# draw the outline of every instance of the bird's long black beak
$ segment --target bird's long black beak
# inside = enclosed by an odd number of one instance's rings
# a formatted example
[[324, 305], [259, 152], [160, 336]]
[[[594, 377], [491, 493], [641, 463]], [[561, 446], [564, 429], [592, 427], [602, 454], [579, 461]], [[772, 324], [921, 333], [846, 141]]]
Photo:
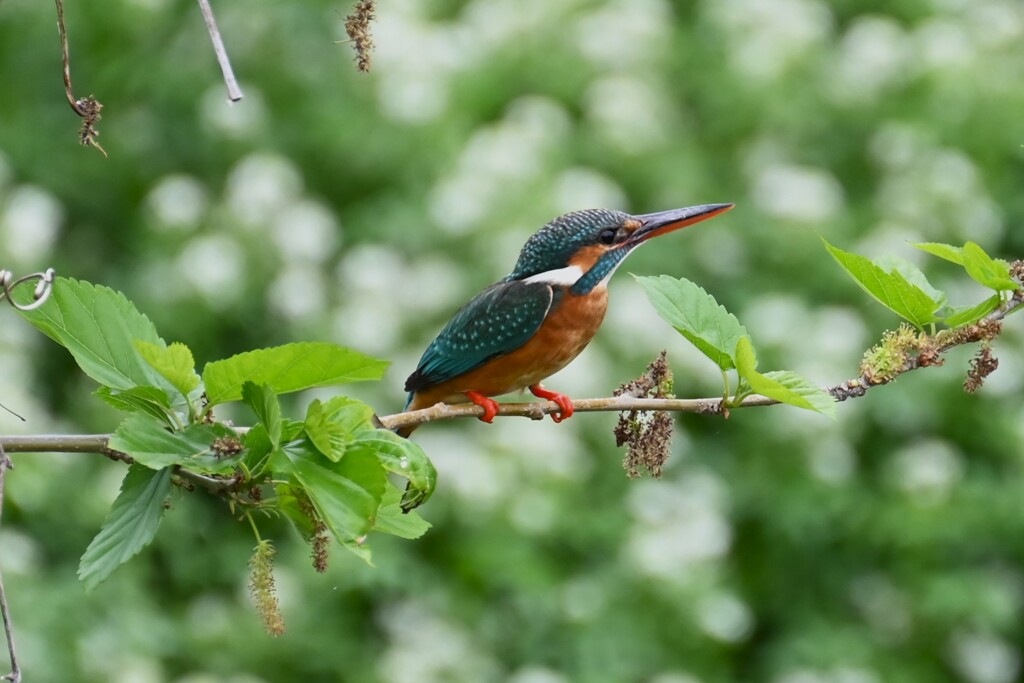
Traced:
[[625, 243], [633, 246], [637, 245], [651, 238], [671, 232], [704, 220], [708, 219], [732, 209], [735, 205], [731, 203], [701, 205], [636, 216], [635, 218], [643, 223], [635, 231]]

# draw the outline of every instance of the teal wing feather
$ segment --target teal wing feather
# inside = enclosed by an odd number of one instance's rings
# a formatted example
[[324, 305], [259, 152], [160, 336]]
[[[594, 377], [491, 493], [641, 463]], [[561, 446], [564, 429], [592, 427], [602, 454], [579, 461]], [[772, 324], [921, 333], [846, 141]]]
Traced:
[[508, 281], [493, 285], [476, 296], [459, 311], [426, 349], [416, 369], [406, 381], [405, 390], [411, 392], [443, 382], [476, 369], [491, 359], [511, 352], [523, 345], [535, 334], [542, 324], [556, 297], [551, 285], [543, 283], [531, 283], [523, 281]]

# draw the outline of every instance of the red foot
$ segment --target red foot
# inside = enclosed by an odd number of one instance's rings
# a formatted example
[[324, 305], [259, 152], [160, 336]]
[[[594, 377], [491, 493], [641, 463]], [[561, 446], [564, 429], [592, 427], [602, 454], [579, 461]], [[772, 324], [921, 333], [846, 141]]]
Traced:
[[484, 415], [477, 418], [486, 423], [492, 423], [493, 419], [498, 414], [498, 403], [484, 395], [478, 392], [472, 391], [465, 391], [465, 395], [475, 404], [484, 408]]
[[574, 406], [571, 399], [567, 395], [544, 389], [540, 384], [536, 384], [529, 387], [532, 394], [540, 398], [548, 399], [558, 404], [561, 412], [550, 414], [554, 422], [558, 423], [570, 417], [574, 414]]

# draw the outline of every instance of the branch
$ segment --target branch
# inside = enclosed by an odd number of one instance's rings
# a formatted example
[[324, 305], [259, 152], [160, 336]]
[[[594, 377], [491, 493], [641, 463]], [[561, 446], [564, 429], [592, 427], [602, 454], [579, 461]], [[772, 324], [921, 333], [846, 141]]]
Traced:
[[228, 94], [230, 102], [238, 102], [243, 98], [243, 94], [234, 75], [225, 47], [208, 0], [198, 0], [201, 11], [208, 29], [215, 53], [223, 75], [224, 80], [228, 90]]
[[[11, 666], [11, 672], [0, 678], [15, 683], [21, 683], [21, 673], [16, 654], [12, 624], [2, 580], [0, 575], [0, 619], [2, 619]], [[7, 470], [14, 467], [2, 446], [0, 446], [0, 513], [2, 513], [4, 485]]]
[[[914, 337], [914, 346], [905, 350], [909, 355], [898, 365], [882, 375], [876, 369], [863, 368], [860, 376], [824, 389], [840, 402], [865, 395], [871, 388], [888, 384], [903, 374], [925, 367], [942, 365], [944, 354], [954, 347], [976, 342], [989, 342], [1001, 332], [1001, 320], [1024, 304], [1024, 289], [1016, 291], [1002, 306], [976, 323], [952, 330], [945, 330], [933, 336], [925, 335]], [[661, 411], [727, 416], [731, 409], [777, 405], [778, 401], [754, 394], [739, 401], [720, 398], [672, 399], [642, 398], [623, 395], [616, 397], [573, 400], [575, 412]], [[10, 452], [79, 452], [100, 453], [116, 459], [123, 459], [129, 456], [107, 448], [110, 434], [88, 434], [84, 435], [54, 435], [0, 436], [0, 447]], [[428, 408], [378, 417], [383, 428], [396, 429], [449, 419], [479, 417], [484, 414], [483, 408], [473, 404], [452, 405], [439, 403]], [[551, 401], [499, 404], [497, 416], [516, 416], [539, 420], [546, 415], [559, 412], [561, 407]], [[181, 469], [178, 474], [214, 492], [221, 492], [236, 484], [235, 478], [222, 479], [200, 475]], [[968, 379], [983, 380], [976, 376], [977, 366], [972, 366]]]

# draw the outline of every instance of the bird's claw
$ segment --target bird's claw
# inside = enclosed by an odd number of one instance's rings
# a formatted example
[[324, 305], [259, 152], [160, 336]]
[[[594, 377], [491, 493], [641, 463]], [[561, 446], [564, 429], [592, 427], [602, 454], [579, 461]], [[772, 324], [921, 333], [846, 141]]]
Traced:
[[574, 406], [570, 397], [564, 394], [544, 389], [539, 383], [530, 387], [530, 391], [537, 397], [553, 401], [558, 405], [560, 409], [558, 413], [552, 413], [551, 417], [554, 422], [559, 423], [570, 417], [574, 414]]
[[489, 424], [493, 422], [493, 418], [498, 414], [498, 403], [492, 399], [478, 392], [472, 391], [464, 392], [472, 403], [482, 407], [485, 413], [477, 419]]

